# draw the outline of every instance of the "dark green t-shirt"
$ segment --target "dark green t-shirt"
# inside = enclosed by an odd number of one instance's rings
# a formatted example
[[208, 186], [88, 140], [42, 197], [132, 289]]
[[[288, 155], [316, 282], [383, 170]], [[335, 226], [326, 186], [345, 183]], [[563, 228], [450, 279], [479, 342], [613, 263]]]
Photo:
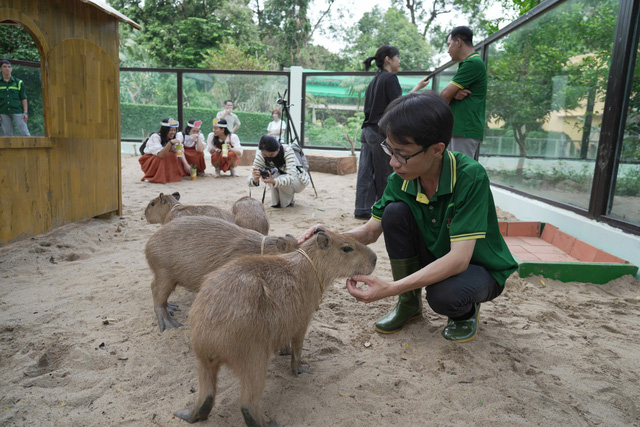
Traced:
[[450, 251], [451, 242], [474, 239], [476, 243], [470, 263], [485, 267], [501, 286], [504, 286], [507, 277], [517, 269], [517, 265], [500, 233], [496, 211], [486, 171], [478, 162], [463, 154], [446, 150], [443, 156], [443, 163], [438, 187], [434, 196], [429, 200], [422, 190], [419, 180], [405, 181], [395, 173], [389, 176], [387, 186], [381, 199], [376, 202], [372, 209], [372, 218], [381, 222], [384, 209], [390, 202], [403, 201], [409, 206], [421, 232], [424, 241], [429, 251], [439, 259]]
[[24, 112], [21, 100], [27, 98], [24, 83], [19, 79], [12, 76], [7, 83], [0, 75], [0, 114], [21, 114]]
[[458, 69], [451, 82], [460, 89], [467, 89], [472, 92], [464, 99], [460, 101], [453, 99], [450, 103], [450, 107], [454, 115], [454, 119], [453, 136], [464, 137], [482, 140], [484, 135], [487, 82], [486, 67], [478, 53], [473, 53], [460, 63]]

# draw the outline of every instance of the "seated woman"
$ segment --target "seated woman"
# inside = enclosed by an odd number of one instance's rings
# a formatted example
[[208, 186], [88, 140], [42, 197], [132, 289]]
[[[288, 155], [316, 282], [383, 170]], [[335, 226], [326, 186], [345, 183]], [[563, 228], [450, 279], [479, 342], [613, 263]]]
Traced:
[[271, 207], [294, 207], [294, 194], [303, 191], [310, 181], [309, 175], [299, 162], [291, 146], [280, 144], [273, 136], [263, 135], [260, 139], [253, 166], [253, 170], [248, 180], [248, 186], [259, 186], [260, 180], [271, 187]]
[[281, 113], [280, 109], [276, 108], [272, 110], [272, 115], [273, 121], [269, 123], [267, 130], [267, 135], [274, 136], [277, 140], [281, 141], [285, 140], [285, 132], [287, 128], [287, 123], [281, 120]]
[[[207, 136], [207, 148], [211, 155], [211, 163], [215, 169], [215, 173], [214, 177], [219, 177], [222, 172], [230, 171], [231, 176], [237, 176], [235, 170], [238, 164], [239, 160], [243, 153], [243, 149], [240, 143], [239, 138], [228, 129], [227, 121], [224, 119], [213, 119], [213, 131]], [[227, 144], [229, 151], [225, 154], [223, 151], [223, 144]]]
[[206, 168], [204, 153], [206, 146], [203, 135], [200, 132], [202, 121], [189, 120], [183, 132], [177, 133], [176, 138], [182, 142], [184, 146], [184, 154], [187, 164], [197, 166], [197, 175], [202, 176]]
[[145, 174], [141, 180], [146, 180], [150, 182], [159, 183], [178, 182], [182, 180], [182, 176], [190, 176], [190, 168], [183, 156], [179, 157], [176, 154], [175, 145], [180, 141], [175, 137], [179, 123], [171, 118], [166, 118], [162, 120], [160, 131], [151, 135], [147, 141], [144, 153], [139, 159], [142, 170]]

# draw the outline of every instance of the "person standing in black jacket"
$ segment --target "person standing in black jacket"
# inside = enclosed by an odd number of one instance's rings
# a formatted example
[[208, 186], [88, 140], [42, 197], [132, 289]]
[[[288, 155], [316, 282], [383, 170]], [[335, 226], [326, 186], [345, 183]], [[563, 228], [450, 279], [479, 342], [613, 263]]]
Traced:
[[364, 62], [366, 72], [370, 69], [374, 59], [378, 71], [366, 89], [364, 109], [365, 116], [361, 134], [361, 150], [357, 178], [355, 207], [354, 216], [358, 219], [369, 219], [371, 215], [371, 206], [381, 197], [386, 185], [388, 177], [393, 171], [389, 163], [389, 156], [385, 154], [380, 145], [384, 138], [379, 131], [378, 122], [390, 102], [402, 95], [402, 91], [396, 74], [399, 70], [400, 64], [399, 52], [396, 47], [388, 45], [379, 46], [375, 56], [367, 58]]

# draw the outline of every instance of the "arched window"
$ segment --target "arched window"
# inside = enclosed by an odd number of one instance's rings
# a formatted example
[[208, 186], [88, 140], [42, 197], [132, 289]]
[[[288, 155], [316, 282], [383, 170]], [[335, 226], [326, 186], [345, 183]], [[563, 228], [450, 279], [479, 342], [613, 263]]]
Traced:
[[[45, 136], [45, 127], [43, 109], [43, 100], [41, 62], [41, 56], [36, 41], [28, 31], [20, 24], [10, 21], [0, 22], [0, 59], [7, 59], [12, 65], [11, 76], [22, 81], [27, 97], [28, 110], [27, 127], [31, 136]], [[14, 121], [12, 128], [15, 136], [21, 136]], [[6, 136], [1, 125], [0, 127], [0, 136]]]

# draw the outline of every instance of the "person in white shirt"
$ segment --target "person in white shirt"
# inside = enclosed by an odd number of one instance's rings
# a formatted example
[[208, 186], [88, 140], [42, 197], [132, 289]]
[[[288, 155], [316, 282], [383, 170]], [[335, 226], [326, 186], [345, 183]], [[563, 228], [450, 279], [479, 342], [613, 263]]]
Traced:
[[150, 182], [159, 183], [178, 182], [182, 180], [182, 176], [190, 176], [190, 168], [183, 156], [177, 156], [175, 145], [181, 141], [176, 138], [176, 133], [179, 123], [171, 118], [164, 118], [161, 123], [161, 127], [160, 131], [151, 135], [146, 142], [144, 149], [144, 154], [138, 159], [142, 170], [145, 174], [141, 180], [146, 180]]
[[[213, 124], [213, 131], [207, 136], [207, 149], [211, 154], [211, 163], [215, 169], [215, 173], [214, 177], [219, 177], [222, 172], [230, 171], [231, 176], [236, 176], [236, 170], [239, 160], [243, 153], [243, 148], [237, 135], [236, 135], [229, 130], [229, 125], [225, 119], [214, 119]], [[226, 145], [226, 154], [224, 145]]]
[[202, 121], [198, 120], [189, 120], [183, 132], [178, 132], [176, 136], [184, 146], [184, 156], [188, 165], [196, 166], [198, 176], [203, 176], [206, 168], [206, 164], [204, 156], [204, 152], [206, 147], [204, 137], [200, 131]]
[[279, 141], [284, 141], [287, 127], [287, 124], [281, 118], [281, 113], [280, 109], [276, 108], [272, 112], [273, 121], [269, 123], [267, 130], [267, 134], [274, 137]]

